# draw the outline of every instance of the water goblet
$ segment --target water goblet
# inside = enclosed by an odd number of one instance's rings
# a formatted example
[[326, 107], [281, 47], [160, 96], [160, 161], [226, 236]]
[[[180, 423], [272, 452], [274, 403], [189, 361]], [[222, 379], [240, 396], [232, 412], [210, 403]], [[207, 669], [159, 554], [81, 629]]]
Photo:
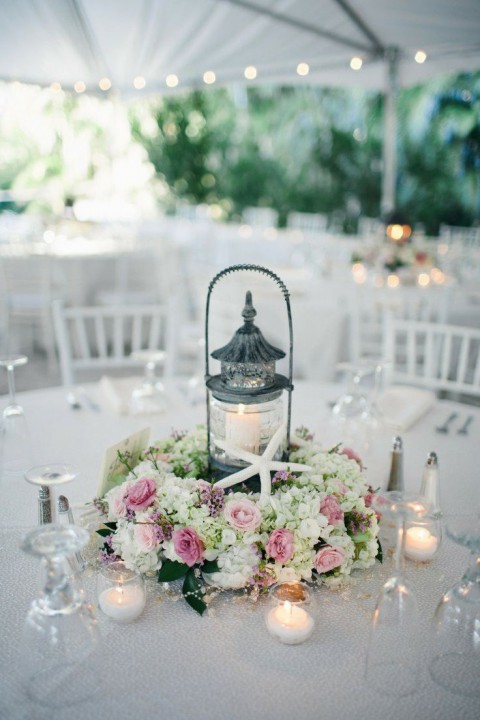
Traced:
[[164, 385], [156, 374], [157, 365], [165, 363], [166, 352], [157, 350], [140, 350], [132, 353], [131, 357], [134, 359], [144, 363], [144, 377], [141, 385], [133, 390], [131, 400], [131, 409], [133, 414], [145, 414], [160, 413], [164, 411], [167, 405]]
[[418, 496], [405, 494], [395, 491], [385, 491], [377, 494], [374, 499], [372, 505], [382, 516], [395, 521], [397, 537], [394, 558], [394, 570], [384, 585], [378, 599], [374, 613], [369, 642], [366, 665], [366, 679], [369, 685], [382, 694], [400, 697], [415, 692], [419, 678], [420, 664], [419, 644], [418, 640], [420, 627], [417, 603], [413, 591], [404, 574], [404, 562], [405, 524], [407, 520], [424, 516], [428, 511], [428, 504]]
[[0, 449], [0, 477], [6, 480], [13, 480], [22, 478], [25, 471], [32, 463], [31, 456], [31, 446], [27, 423], [23, 408], [16, 400], [14, 373], [15, 368], [25, 365], [28, 361], [27, 356], [20, 355], [0, 358], [0, 366], [5, 368], [7, 372], [9, 395], [8, 404], [3, 411], [2, 418]]
[[41, 559], [45, 570], [45, 585], [39, 597], [33, 601], [25, 622], [20, 649], [22, 681], [26, 692], [30, 699], [37, 703], [52, 708], [66, 707], [86, 700], [98, 689], [100, 668], [97, 662], [98, 630], [91, 608], [87, 605], [77, 577], [74, 582], [68, 558], [79, 552], [88, 541], [88, 534], [84, 529], [71, 525], [60, 526], [48, 524], [31, 531], [22, 541], [22, 550]]
[[57, 463], [31, 467], [25, 474], [25, 478], [29, 483], [39, 487], [39, 501], [41, 506], [41, 499], [45, 498], [47, 509], [39, 519], [41, 524], [50, 522], [53, 523], [57, 520], [58, 510], [57, 503], [54, 496], [54, 489], [58, 486], [72, 481], [77, 477], [78, 472], [72, 465]]
[[469, 549], [471, 553], [471, 562], [461, 579], [449, 590], [443, 596], [435, 612], [433, 623], [432, 658], [429, 669], [432, 679], [444, 688], [455, 694], [470, 697], [480, 697], [480, 514], [475, 515], [453, 516], [446, 518], [446, 535], [454, 542]]

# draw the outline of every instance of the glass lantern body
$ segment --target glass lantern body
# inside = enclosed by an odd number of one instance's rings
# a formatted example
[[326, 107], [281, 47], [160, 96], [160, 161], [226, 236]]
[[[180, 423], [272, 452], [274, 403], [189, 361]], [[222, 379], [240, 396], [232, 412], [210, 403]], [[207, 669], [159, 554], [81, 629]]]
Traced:
[[[216, 398], [212, 395], [210, 399], [210, 421], [211, 425], [210, 444], [210, 455], [213, 463], [218, 469], [241, 468], [247, 466], [247, 462], [234, 456], [217, 444], [218, 440], [233, 447], [242, 449], [257, 455], [263, 454], [270, 440], [281, 425], [285, 422], [284, 417], [285, 413], [283, 399], [281, 393], [278, 397], [262, 402], [240, 402], [226, 401]], [[278, 448], [274, 459], [281, 459], [285, 449], [285, 443]]]

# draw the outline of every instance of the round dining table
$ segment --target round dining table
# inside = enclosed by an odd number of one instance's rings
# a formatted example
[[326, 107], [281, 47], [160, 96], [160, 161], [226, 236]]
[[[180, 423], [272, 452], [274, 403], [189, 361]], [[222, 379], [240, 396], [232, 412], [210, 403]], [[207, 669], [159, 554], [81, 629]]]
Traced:
[[[69, 705], [68, 681], [62, 689], [66, 704], [54, 710], [33, 703], [24, 692], [21, 681], [22, 660], [18, 650], [28, 606], [41, 590], [39, 562], [20, 550], [21, 539], [38, 521], [38, 489], [21, 479], [8, 482], [3, 477], [0, 489], [0, 595], [1, 599], [0, 716], [2, 720], [138, 718], [161, 718], [165, 720], [315, 720], [321, 719], [418, 720], [479, 720], [480, 699], [453, 694], [433, 682], [428, 671], [432, 615], [443, 593], [460, 579], [468, 564], [468, 551], [452, 542], [445, 533], [437, 556], [429, 563], [406, 561], [406, 572], [418, 601], [422, 623], [418, 641], [423, 660], [417, 692], [397, 699], [389, 687], [379, 693], [365, 681], [365, 661], [376, 598], [393, 567], [392, 550], [386, 542], [383, 561], [364, 571], [355, 571], [341, 588], [313, 587], [317, 618], [313, 634], [303, 645], [283, 645], [266, 631], [264, 615], [267, 601], [262, 596], [256, 601], [239, 591], [219, 594], [209, 603], [208, 611], [201, 617], [186, 604], [174, 587], [167, 589], [153, 578], [147, 580], [147, 602], [143, 614], [132, 623], [118, 624], [98, 610], [96, 568], [90, 566], [81, 574], [86, 598], [95, 608], [101, 639], [97, 653], [90, 659], [100, 680], [100, 689], [81, 704]], [[72, 463], [78, 471], [78, 477], [61, 491], [67, 495], [79, 524], [98, 487], [104, 451], [138, 430], [150, 426], [150, 440], [167, 436], [174, 430], [190, 430], [207, 419], [203, 394], [193, 398], [181, 381], [166, 384], [168, 402], [166, 412], [148, 417], [116, 413], [96, 383], [83, 386], [75, 409], [67, 402], [65, 389], [59, 387], [19, 393], [18, 398], [25, 410], [31, 439], [31, 460], [35, 463]], [[427, 455], [434, 450], [439, 457], [441, 504], [444, 515], [478, 512], [480, 497], [478, 478], [478, 442], [480, 407], [440, 400], [409, 429], [402, 433], [404, 452], [403, 474], [406, 491], [418, 492]], [[292, 396], [292, 429], [305, 425], [325, 447], [340, 441], [330, 423], [331, 405], [341, 391], [341, 386], [298, 381]], [[385, 428], [367, 459], [365, 473], [374, 489], [387, 486], [393, 429]], [[454, 410], [458, 419], [446, 435], [435, 431]], [[467, 434], [457, 433], [469, 414], [473, 417]], [[7, 396], [1, 396], [0, 411], [7, 403]]]

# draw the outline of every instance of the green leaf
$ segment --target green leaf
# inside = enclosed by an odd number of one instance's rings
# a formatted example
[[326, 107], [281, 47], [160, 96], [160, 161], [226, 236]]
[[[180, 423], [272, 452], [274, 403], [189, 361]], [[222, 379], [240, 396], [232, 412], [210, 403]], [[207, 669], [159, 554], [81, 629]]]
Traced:
[[189, 569], [189, 565], [175, 561], [165, 560], [162, 565], [158, 572], [157, 576], [158, 582], [170, 582], [178, 579], [184, 576]]
[[378, 559], [380, 563], [383, 563], [383, 549], [379, 539], [377, 537], [378, 549], [376, 559]]
[[115, 522], [107, 522], [103, 523], [105, 526], [105, 527], [109, 528], [113, 531], [116, 531], [117, 527], [117, 523]]
[[370, 537], [368, 533], [364, 532], [358, 532], [350, 538], [355, 542], [353, 543], [363, 543], [367, 541], [368, 541], [369, 537]]
[[112, 534], [112, 530], [110, 529], [102, 528], [96, 531], [97, 533], [98, 534], [103, 537], [107, 537], [111, 535]]
[[216, 572], [218, 572], [220, 569], [218, 565], [217, 560], [209, 561], [205, 560], [201, 567], [201, 569], [202, 573], [206, 573], [208, 574]]
[[202, 598], [203, 595], [200, 583], [198, 579], [195, 575], [194, 571], [191, 567], [186, 574], [182, 589], [183, 596], [188, 604], [202, 616], [205, 611], [208, 607]]

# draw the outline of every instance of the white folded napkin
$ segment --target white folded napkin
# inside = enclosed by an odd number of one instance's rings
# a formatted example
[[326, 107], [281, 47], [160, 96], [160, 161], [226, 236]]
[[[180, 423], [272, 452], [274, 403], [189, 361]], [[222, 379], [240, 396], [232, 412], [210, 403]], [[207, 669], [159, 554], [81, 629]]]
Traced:
[[435, 402], [435, 395], [432, 391], [408, 386], [392, 386], [385, 391], [378, 399], [378, 406], [384, 417], [387, 424], [394, 426], [401, 430], [408, 430], [432, 408]]
[[99, 382], [100, 391], [112, 409], [119, 414], [128, 414], [130, 411], [131, 398], [133, 390], [141, 385], [142, 377], [134, 377], [116, 378], [108, 376], [102, 376]]

